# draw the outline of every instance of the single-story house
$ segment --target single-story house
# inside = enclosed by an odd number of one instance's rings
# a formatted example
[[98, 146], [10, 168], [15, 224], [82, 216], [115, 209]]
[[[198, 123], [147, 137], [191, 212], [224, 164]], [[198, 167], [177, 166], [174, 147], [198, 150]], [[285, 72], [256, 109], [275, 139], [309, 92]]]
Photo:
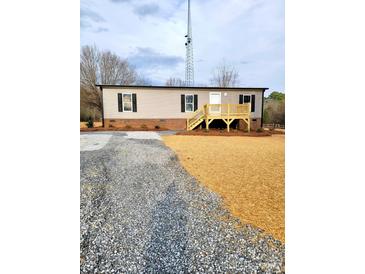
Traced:
[[241, 120], [238, 124], [239, 128], [247, 128], [253, 130], [263, 126], [263, 113], [264, 93], [267, 88], [215, 87], [188, 87], [166, 86], [136, 86], [114, 85], [97, 85], [101, 90], [102, 95], [103, 113], [102, 112], [103, 123], [106, 128], [113, 127], [152, 128], [164, 128], [174, 130], [181, 130], [186, 129], [191, 130], [203, 124], [208, 125], [214, 120], [221, 119], [226, 123], [229, 131], [229, 125], [235, 120]]

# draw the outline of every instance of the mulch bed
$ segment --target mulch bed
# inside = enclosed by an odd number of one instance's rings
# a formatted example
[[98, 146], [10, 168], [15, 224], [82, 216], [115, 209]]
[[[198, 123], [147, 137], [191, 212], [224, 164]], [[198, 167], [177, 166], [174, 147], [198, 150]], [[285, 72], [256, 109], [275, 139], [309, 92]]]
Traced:
[[285, 131], [281, 130], [271, 130], [269, 131], [273, 134], [281, 134], [285, 135]]
[[176, 135], [180, 135], [201, 136], [242, 136], [257, 137], [261, 137], [270, 136], [273, 134], [269, 131], [259, 132], [254, 131], [248, 132], [246, 132], [238, 130], [231, 130], [228, 133], [226, 129], [222, 130], [216, 129], [211, 129], [208, 131], [204, 129], [195, 129], [197, 130], [187, 131], [177, 132]]
[[[210, 129], [208, 132], [204, 129], [197, 129], [190, 131], [180, 131], [175, 134], [178, 135], [201, 136], [238, 136], [259, 137], [263, 137], [270, 136], [273, 134], [286, 134], [282, 131], [273, 130], [275, 131], [270, 130], [266, 130], [263, 132], [255, 132], [257, 131], [246, 132], [239, 130], [232, 129], [228, 133], [226, 129]], [[87, 132], [110, 131], [165, 131], [169, 129], [164, 128], [154, 129], [146, 128], [148, 129], [142, 128], [115, 128], [111, 127], [109, 128], [97, 127], [92, 128], [80, 128], [80, 132]]]

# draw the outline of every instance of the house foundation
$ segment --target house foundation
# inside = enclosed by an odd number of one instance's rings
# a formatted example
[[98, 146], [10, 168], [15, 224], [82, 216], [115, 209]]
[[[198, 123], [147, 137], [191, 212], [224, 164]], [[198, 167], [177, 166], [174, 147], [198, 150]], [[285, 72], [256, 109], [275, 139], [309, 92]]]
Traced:
[[186, 119], [104, 119], [104, 128], [130, 128], [143, 130], [148, 129], [158, 129], [181, 130], [186, 130]]

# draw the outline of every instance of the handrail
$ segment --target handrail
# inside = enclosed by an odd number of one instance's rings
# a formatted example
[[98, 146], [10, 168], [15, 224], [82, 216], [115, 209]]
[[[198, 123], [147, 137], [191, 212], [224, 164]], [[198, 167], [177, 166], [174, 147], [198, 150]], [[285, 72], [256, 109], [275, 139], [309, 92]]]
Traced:
[[194, 112], [194, 116], [188, 119], [191, 124], [191, 121], [195, 120], [199, 120], [202, 116], [206, 116], [205, 115], [204, 109], [198, 109], [198, 110]]

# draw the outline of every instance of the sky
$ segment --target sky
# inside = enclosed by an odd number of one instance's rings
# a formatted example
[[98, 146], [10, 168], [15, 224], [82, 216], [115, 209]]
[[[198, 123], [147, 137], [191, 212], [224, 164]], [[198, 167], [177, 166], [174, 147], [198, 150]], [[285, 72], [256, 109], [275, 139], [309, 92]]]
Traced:
[[[284, 50], [284, 0], [191, 0], [192, 27], [194, 54], [195, 86], [209, 85], [214, 69], [224, 62], [235, 67], [239, 74], [239, 87], [268, 87], [272, 91], [284, 91], [284, 73], [285, 69]], [[187, 32], [187, 0], [81, 0], [80, 7], [80, 45], [96, 45], [99, 49], [109, 50], [128, 60], [135, 68], [139, 74], [150, 80], [155, 85], [163, 85], [169, 77], [185, 78], [185, 36]]]

